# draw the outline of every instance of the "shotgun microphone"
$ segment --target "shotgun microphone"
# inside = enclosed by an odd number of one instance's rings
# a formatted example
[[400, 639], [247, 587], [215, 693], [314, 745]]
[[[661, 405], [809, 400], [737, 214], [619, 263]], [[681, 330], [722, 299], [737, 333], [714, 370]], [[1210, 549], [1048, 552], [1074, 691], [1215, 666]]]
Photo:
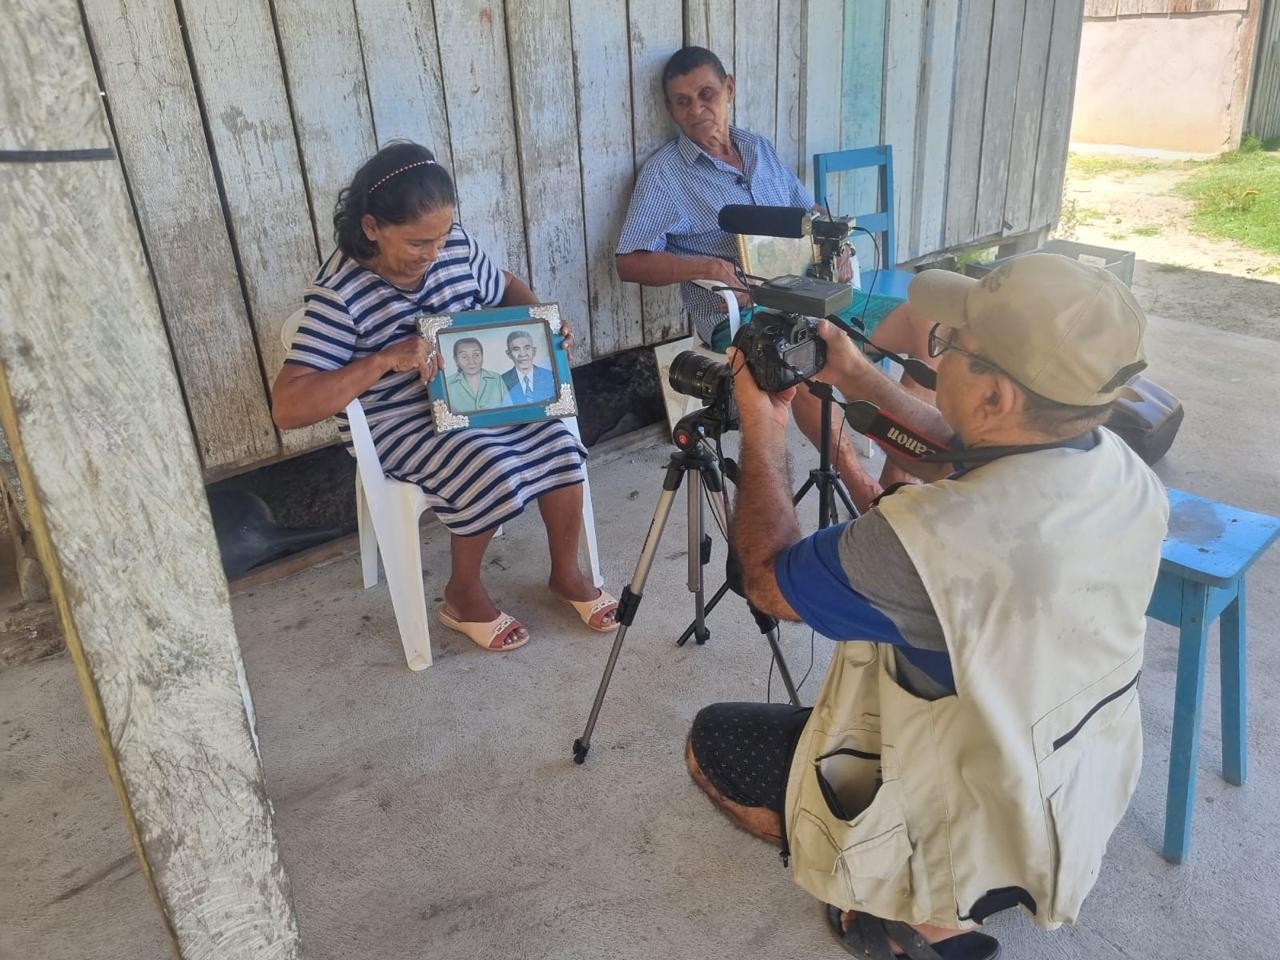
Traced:
[[719, 227], [728, 233], [762, 236], [801, 238], [811, 234], [810, 211], [800, 207], [757, 205], [726, 205], [720, 209], [718, 219]]

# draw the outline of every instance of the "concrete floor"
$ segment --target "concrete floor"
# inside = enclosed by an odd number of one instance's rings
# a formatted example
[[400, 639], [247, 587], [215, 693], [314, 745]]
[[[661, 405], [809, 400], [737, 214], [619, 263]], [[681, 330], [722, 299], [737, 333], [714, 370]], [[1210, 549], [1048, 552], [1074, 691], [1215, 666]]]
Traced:
[[[532, 516], [516, 522], [490, 552], [488, 580], [501, 603], [530, 626], [535, 641], [509, 656], [488, 655], [445, 629], [433, 631], [436, 666], [420, 675], [405, 670], [385, 587], [361, 592], [353, 556], [233, 599], [258, 716], [264, 762], [306, 946], [310, 958], [473, 958], [843, 957], [824, 927], [816, 903], [791, 884], [774, 851], [737, 832], [716, 815], [682, 770], [681, 739], [696, 709], [716, 699], [764, 699], [770, 660], [753, 624], [736, 599], [715, 612], [710, 644], [677, 650], [671, 642], [693, 613], [686, 587], [683, 499], [656, 555], [644, 603], [625, 645], [586, 766], [574, 767], [569, 749], [586, 716], [612, 637], [587, 633], [545, 591], [526, 558], [543, 556], [540, 527]], [[1216, 653], [1211, 652], [1192, 857], [1173, 868], [1159, 857], [1176, 650], [1173, 629], [1151, 625], [1143, 689], [1147, 751], [1140, 787], [1078, 926], [1042, 935], [1022, 916], [1004, 915], [987, 924], [1012, 958], [1264, 958], [1280, 940], [1280, 755], [1280, 626], [1280, 550], [1273, 550], [1250, 576], [1250, 782], [1233, 788], [1220, 779]], [[0, 864], [0, 958], [158, 959], [168, 954], [157, 914], [138, 871], [65, 657], [0, 671]], [[1168, 484], [1280, 515], [1280, 285], [1225, 278], [1212, 293], [1229, 313], [1236, 303], [1269, 303], [1270, 336], [1247, 336], [1153, 315], [1149, 345], [1153, 376], [1184, 399], [1188, 412], [1181, 436], [1159, 471]], [[650, 431], [596, 452], [591, 469], [608, 584], [616, 591], [629, 579], [656, 500], [667, 446]], [[438, 526], [423, 530], [429, 598], [446, 578], [446, 540]], [[785, 650], [797, 674], [809, 663], [810, 633], [792, 625], [784, 633]], [[811, 701], [831, 646], [820, 637], [805, 699]], [[1139, 265], [1138, 294], [1161, 278]], [[796, 465], [807, 468], [813, 456], [796, 446]]]

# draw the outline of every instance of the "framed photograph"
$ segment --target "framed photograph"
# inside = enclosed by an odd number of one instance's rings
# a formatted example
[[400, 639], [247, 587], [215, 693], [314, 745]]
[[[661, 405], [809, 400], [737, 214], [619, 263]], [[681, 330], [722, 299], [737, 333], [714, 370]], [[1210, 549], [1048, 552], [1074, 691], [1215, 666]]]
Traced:
[[472, 427], [494, 427], [515, 423], [576, 416], [577, 412], [567, 353], [564, 348], [558, 305], [554, 303], [423, 316], [418, 321], [420, 331], [438, 352], [443, 365], [429, 386], [435, 429], [442, 432]]
[[786, 238], [737, 234], [735, 238], [740, 263], [745, 273], [759, 277], [770, 278], [786, 275], [804, 276], [818, 257], [810, 237]]

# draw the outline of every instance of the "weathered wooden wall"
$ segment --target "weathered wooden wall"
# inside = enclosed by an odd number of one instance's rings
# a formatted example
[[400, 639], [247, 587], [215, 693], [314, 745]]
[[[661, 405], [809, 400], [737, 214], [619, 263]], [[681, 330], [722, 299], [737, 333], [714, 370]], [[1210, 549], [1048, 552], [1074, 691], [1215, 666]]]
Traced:
[[[318, 261], [332, 246], [331, 210], [338, 191], [361, 161], [381, 144], [405, 136], [431, 146], [455, 175], [461, 220], [506, 268], [529, 279], [541, 298], [558, 301], [577, 332], [579, 362], [679, 336], [685, 331], [676, 292], [622, 285], [613, 269], [613, 249], [637, 169], [673, 132], [660, 96], [660, 66], [683, 42], [710, 46], [737, 77], [736, 123], [772, 137], [783, 159], [808, 179], [813, 152], [890, 141], [896, 150], [898, 261], [1047, 225], [1057, 217], [1082, 0], [466, 0], [237, 0], [80, 0], [207, 480], [332, 441], [331, 425], [281, 435], [270, 422], [268, 388], [282, 358], [276, 332]], [[842, 212], [865, 212], [873, 199], [865, 177], [847, 176], [835, 194]]]
[[[811, 139], [815, 150], [846, 149], [882, 142], [894, 147], [896, 264], [921, 259], [942, 250], [1031, 233], [1055, 223], [1059, 212], [1084, 0], [852, 0], [843, 4], [813, 1], [809, 26], [809, 56], [814, 63], [837, 64], [841, 91], [837, 104], [815, 103], [811, 88], [808, 102], [825, 127]], [[838, 175], [833, 192], [833, 210], [854, 215], [878, 210], [874, 176], [867, 172]], [[859, 239], [860, 255], [866, 270], [876, 253]]]

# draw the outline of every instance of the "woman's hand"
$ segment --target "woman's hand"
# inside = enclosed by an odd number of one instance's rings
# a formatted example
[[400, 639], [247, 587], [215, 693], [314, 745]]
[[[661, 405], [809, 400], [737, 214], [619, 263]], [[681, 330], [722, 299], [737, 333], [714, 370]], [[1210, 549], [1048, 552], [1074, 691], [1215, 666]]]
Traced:
[[422, 385], [427, 385], [443, 367], [441, 359], [437, 353], [431, 350], [425, 338], [418, 336], [411, 336], [382, 349], [378, 355], [386, 365], [387, 370], [401, 373], [418, 369]]
[[567, 320], [562, 320], [559, 332], [562, 339], [562, 345], [567, 355], [568, 360], [571, 364], [573, 360], [572, 344], [576, 341]]

